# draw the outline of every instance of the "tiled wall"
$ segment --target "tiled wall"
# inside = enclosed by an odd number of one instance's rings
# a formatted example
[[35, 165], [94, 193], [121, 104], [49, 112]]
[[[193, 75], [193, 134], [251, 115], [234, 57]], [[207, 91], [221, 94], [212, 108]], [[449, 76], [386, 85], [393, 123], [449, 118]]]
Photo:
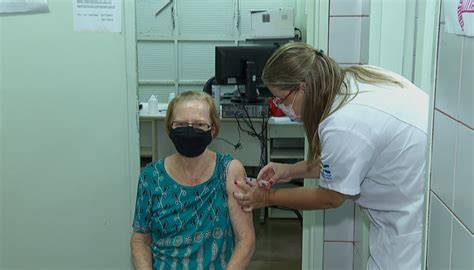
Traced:
[[[340, 64], [346, 66], [357, 64], [368, 64], [369, 0], [330, 0], [329, 34], [328, 54]], [[326, 210], [324, 216], [324, 269], [353, 269], [354, 261], [354, 215], [355, 209], [354, 204], [351, 200], [347, 200], [342, 206], [336, 209]]]
[[474, 202], [473, 197], [474, 186], [473, 163], [474, 147], [474, 79], [474, 37], [461, 36], [445, 32], [444, 16], [442, 14], [440, 24], [440, 34], [435, 99], [432, 154], [428, 248], [427, 269], [474, 269], [473, 257], [474, 251]]
[[348, 65], [355, 64], [364, 64], [368, 63], [369, 20], [369, 12], [370, 0], [330, 0], [329, 44], [329, 55], [333, 58], [340, 64], [344, 64]]

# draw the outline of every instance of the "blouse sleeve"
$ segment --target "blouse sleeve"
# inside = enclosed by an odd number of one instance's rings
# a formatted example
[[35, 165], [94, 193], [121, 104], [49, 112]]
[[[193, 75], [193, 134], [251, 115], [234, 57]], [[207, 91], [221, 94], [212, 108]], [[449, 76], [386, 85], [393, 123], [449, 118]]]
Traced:
[[234, 158], [229, 154], [218, 154], [218, 161], [217, 161], [219, 164], [219, 177], [224, 185], [225, 187], [228, 172], [229, 164]]
[[151, 227], [151, 216], [152, 196], [151, 192], [152, 186], [152, 179], [153, 175], [151, 167], [147, 165], [143, 170], [140, 175], [138, 183], [136, 201], [134, 218], [133, 225], [133, 231], [141, 233], [150, 233]]
[[373, 143], [364, 136], [352, 130], [336, 128], [325, 129], [321, 134], [321, 159], [320, 182], [320, 186], [332, 190], [339, 192], [346, 195], [355, 195], [360, 194], [360, 186], [362, 182], [366, 177], [375, 156], [375, 147]]

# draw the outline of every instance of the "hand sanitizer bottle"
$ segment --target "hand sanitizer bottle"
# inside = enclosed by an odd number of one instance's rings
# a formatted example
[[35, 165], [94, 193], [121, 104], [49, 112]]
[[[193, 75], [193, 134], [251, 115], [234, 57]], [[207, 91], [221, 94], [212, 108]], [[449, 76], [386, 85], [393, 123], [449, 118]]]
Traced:
[[152, 95], [148, 101], [148, 110], [149, 114], [157, 114], [158, 112], [158, 100], [155, 95]]

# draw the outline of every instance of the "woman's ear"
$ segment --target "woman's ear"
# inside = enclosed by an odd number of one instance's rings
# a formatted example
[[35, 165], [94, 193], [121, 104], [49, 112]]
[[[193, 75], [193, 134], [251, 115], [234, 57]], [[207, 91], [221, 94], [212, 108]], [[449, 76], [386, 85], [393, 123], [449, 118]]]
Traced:
[[214, 123], [213, 125], [212, 123], [211, 130], [212, 139], [215, 139], [215, 135], [216, 131]]

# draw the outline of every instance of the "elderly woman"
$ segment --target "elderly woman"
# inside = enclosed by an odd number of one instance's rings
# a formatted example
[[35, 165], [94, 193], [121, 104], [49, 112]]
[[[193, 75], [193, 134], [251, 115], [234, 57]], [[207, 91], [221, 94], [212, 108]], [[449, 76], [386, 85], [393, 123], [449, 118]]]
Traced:
[[254, 251], [255, 237], [251, 213], [244, 213], [231, 195], [236, 189], [235, 180], [245, 176], [245, 171], [241, 163], [229, 155], [212, 152], [206, 148], [219, 133], [219, 119], [216, 107], [210, 96], [203, 92], [186, 92], [179, 95], [169, 103], [166, 118], [167, 131], [178, 153], [147, 165], [143, 170], [139, 179], [131, 245], [133, 261], [136, 269], [245, 269]]

